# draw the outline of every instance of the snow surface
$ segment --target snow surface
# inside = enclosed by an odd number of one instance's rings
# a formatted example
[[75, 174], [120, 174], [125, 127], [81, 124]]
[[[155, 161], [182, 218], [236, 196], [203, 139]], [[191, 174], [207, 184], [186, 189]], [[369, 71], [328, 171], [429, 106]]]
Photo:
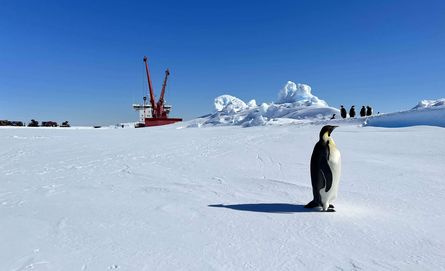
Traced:
[[218, 127], [203, 129], [179, 129], [180, 125], [139, 129], [80, 129], [0, 128], [0, 270], [399, 270], [443, 270], [445, 263], [444, 167], [445, 159], [445, 129], [436, 127], [385, 128], [359, 127], [352, 123], [335, 129], [333, 136], [342, 155], [342, 175], [335, 213], [310, 212], [302, 207], [312, 198], [309, 170], [309, 159], [320, 129], [319, 125], [262, 126], [243, 129], [236, 127]]

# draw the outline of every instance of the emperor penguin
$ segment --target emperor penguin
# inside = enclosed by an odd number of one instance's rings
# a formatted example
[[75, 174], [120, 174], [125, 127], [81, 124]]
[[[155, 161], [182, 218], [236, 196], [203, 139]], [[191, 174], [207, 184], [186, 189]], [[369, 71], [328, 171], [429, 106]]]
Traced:
[[341, 171], [341, 157], [340, 152], [336, 147], [335, 143], [331, 136], [332, 131], [338, 126], [325, 125], [321, 130], [319, 136], [319, 140], [316, 144], [313, 151], [310, 164], [311, 180], [314, 199], [305, 206], [305, 208], [313, 208], [321, 206], [323, 211], [335, 212], [332, 202], [336, 199], [337, 195]]

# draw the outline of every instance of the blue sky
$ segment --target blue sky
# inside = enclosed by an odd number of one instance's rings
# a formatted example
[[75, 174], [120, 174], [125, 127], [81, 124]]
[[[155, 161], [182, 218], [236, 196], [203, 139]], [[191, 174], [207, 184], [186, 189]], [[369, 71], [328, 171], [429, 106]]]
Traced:
[[223, 94], [231, 94], [245, 100], [255, 99], [259, 102], [275, 101], [278, 92], [288, 80], [312, 85], [313, 93], [334, 107], [367, 104], [372, 105], [376, 111], [387, 112], [412, 108], [420, 99], [445, 98], [445, 1], [253, 1], [139, 1], [50, 1], [14, 1], [0, 1], [0, 119], [28, 121], [32, 119], [61, 121], [68, 120], [75, 125], [106, 124], [137, 120], [137, 115], [131, 108], [132, 102], [140, 102], [146, 90], [146, 82], [142, 57], [148, 55], [155, 90], [159, 94], [165, 68], [169, 67], [171, 71], [166, 96], [167, 102], [173, 105], [172, 116], [190, 119], [213, 111], [213, 98]]

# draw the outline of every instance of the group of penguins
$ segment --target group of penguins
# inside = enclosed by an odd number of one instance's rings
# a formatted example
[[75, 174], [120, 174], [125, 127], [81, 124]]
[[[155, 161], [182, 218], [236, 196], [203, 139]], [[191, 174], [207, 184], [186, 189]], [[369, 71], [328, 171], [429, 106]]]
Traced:
[[[369, 106], [362, 106], [361, 110], [360, 111], [360, 115], [361, 117], [370, 116], [372, 115], [372, 108]], [[341, 117], [343, 118], [347, 118], [347, 113], [345, 108], [344, 108], [342, 104], [340, 109]], [[356, 114], [355, 110], [355, 106], [354, 105], [350, 108], [349, 112], [349, 116], [352, 118], [354, 118]]]

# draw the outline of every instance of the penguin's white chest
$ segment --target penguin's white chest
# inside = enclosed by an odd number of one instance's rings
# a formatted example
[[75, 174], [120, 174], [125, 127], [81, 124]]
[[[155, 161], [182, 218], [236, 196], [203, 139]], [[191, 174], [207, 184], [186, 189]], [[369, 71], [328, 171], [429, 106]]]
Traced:
[[339, 150], [334, 147], [335, 148], [331, 149], [330, 156], [328, 162], [328, 164], [331, 170], [333, 178], [333, 181], [332, 190], [335, 191], [335, 196], [336, 196], [338, 188], [339, 180], [340, 180], [341, 168], [341, 156]]
[[325, 188], [321, 189], [320, 192], [321, 197], [323, 205], [327, 208], [328, 205], [334, 201], [337, 197], [337, 195], [339, 183], [341, 171], [341, 157], [340, 152], [335, 146], [335, 142], [334, 144], [332, 140], [329, 145], [330, 149], [329, 159], [328, 160], [328, 164], [331, 170], [332, 174], [332, 185], [331, 189], [327, 192], [326, 193]]

